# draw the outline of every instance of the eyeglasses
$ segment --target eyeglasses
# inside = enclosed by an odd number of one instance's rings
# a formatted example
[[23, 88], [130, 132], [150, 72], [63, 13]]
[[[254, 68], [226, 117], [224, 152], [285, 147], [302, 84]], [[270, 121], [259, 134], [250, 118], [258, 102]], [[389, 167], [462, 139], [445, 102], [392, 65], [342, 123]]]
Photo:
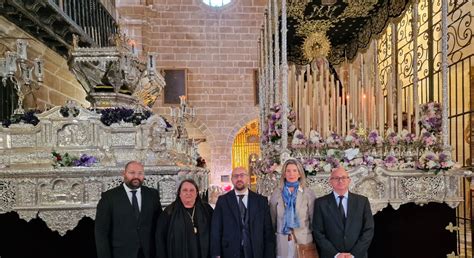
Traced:
[[350, 178], [346, 176], [341, 176], [343, 177], [331, 177], [330, 180], [337, 181], [344, 181]]
[[243, 178], [249, 175], [247, 174], [243, 173], [245, 174], [236, 174], [232, 175], [232, 178]]

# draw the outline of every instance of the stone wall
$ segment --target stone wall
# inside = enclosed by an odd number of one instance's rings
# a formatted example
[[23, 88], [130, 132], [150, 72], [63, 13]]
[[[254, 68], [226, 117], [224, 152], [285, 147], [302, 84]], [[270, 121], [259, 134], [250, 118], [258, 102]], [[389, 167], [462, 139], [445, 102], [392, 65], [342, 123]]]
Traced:
[[[137, 43], [138, 49], [157, 53], [157, 66], [162, 69], [183, 68], [187, 69], [187, 91], [189, 103], [196, 108], [197, 117], [193, 125], [206, 136], [207, 148], [208, 153], [202, 153], [211, 171], [211, 183], [220, 183], [220, 176], [231, 172], [231, 150], [234, 138], [241, 127], [258, 117], [258, 110], [255, 104], [254, 88], [255, 84], [254, 72], [258, 66], [258, 41], [266, 0], [234, 0], [229, 4], [221, 8], [209, 7], [200, 0], [158, 0], [152, 1], [122, 0], [117, 2], [120, 25]], [[169, 114], [169, 109], [159, 100], [154, 107], [160, 114]]]
[[3, 17], [0, 17], [0, 46], [6, 46], [5, 50], [16, 51], [15, 38], [27, 39], [29, 45], [27, 49], [30, 61], [39, 55], [44, 61], [45, 72], [43, 85], [37, 90], [33, 90], [33, 94], [28, 94], [25, 98], [25, 108], [35, 108], [43, 110], [58, 105], [63, 105], [67, 99], [72, 99], [88, 108], [89, 104], [85, 99], [86, 94], [83, 88], [77, 81], [75, 77], [69, 70], [66, 59], [35, 39], [31, 36]]

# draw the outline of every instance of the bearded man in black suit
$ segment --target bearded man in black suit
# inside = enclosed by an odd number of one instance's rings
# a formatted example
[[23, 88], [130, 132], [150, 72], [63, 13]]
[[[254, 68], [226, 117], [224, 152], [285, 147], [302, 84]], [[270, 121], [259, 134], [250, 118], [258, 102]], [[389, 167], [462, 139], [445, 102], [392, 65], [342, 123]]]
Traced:
[[127, 163], [123, 172], [123, 184], [117, 187], [102, 193], [102, 197], [97, 206], [95, 225], [95, 238], [98, 258], [152, 258], [155, 256], [154, 243], [154, 238], [157, 219], [162, 210], [158, 190], [142, 186], [144, 179], [144, 167], [139, 161], [131, 161]]
[[342, 166], [332, 171], [329, 181], [334, 191], [329, 194], [315, 200], [313, 220], [312, 224], [314, 238], [319, 250], [321, 258], [367, 258], [367, 251], [373, 238], [374, 230], [374, 222], [368, 198], [367, 197], [349, 192], [349, 185], [351, 180], [347, 172]]

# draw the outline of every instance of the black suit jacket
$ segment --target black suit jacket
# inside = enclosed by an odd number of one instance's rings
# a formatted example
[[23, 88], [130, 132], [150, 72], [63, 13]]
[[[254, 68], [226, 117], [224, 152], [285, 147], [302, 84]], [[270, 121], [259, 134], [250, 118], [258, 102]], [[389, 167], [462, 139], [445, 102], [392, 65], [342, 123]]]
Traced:
[[[240, 211], [239, 213], [238, 203], [235, 191], [231, 191], [219, 197], [214, 210], [211, 226], [211, 257], [220, 256], [223, 258], [236, 257], [240, 257], [241, 237]], [[249, 216], [250, 236], [252, 247], [253, 257], [258, 258], [275, 258], [275, 236], [272, 228], [270, 212], [267, 198], [261, 195], [255, 193], [249, 190], [247, 209]]]
[[146, 258], [151, 258], [155, 256], [154, 247], [154, 239], [156, 223], [158, 217], [162, 210], [158, 191], [144, 186], [141, 187], [141, 197], [142, 201], [139, 219], [137, 220], [133, 212], [132, 205], [128, 197], [124, 186], [121, 185], [102, 193], [102, 197], [97, 206], [95, 225], [95, 238], [98, 258], [136, 258], [140, 245]]
[[315, 200], [313, 220], [313, 233], [321, 258], [332, 258], [338, 253], [349, 252], [356, 258], [366, 258], [368, 249], [372, 240], [374, 232], [374, 223], [368, 199], [364, 196], [351, 193], [348, 196], [346, 226], [343, 225], [341, 215], [338, 209], [336, 200], [333, 193], [331, 193]]

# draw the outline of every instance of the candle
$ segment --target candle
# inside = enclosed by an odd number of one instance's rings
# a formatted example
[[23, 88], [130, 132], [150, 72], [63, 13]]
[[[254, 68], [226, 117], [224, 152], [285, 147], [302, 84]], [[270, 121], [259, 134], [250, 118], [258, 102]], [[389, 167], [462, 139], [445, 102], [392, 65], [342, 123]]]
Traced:
[[336, 126], [337, 130], [336, 130], [339, 135], [341, 132], [341, 126], [340, 122], [341, 112], [340, 106], [341, 107], [340, 89], [340, 85], [339, 81], [336, 81], [336, 102], [335, 104], [337, 112], [336, 117]]
[[42, 83], [43, 79], [43, 62], [44, 61], [39, 58], [35, 58], [34, 62], [35, 70], [35, 75], [40, 83], [41, 81]]
[[5, 77], [7, 73], [7, 68], [6, 59], [4, 58], [0, 58], [0, 77]]
[[367, 121], [367, 100], [365, 92], [362, 92], [362, 108], [361, 106], [363, 120], [363, 124], [364, 128], [368, 128]]
[[147, 68], [150, 73], [153, 73], [155, 70], [155, 55], [153, 54], [148, 54], [147, 63]]
[[182, 95], [180, 96], [179, 97], [180, 101], [180, 105], [184, 106], [185, 104], [186, 106], [186, 96]]
[[28, 42], [24, 40], [18, 39], [16, 43], [17, 47], [17, 54], [20, 59], [26, 60], [27, 58], [27, 53], [26, 49], [28, 44]]
[[17, 70], [16, 59], [16, 58], [15, 54], [11, 52], [7, 52], [6, 55], [6, 66], [8, 69], [8, 74], [10, 75], [14, 75]]

